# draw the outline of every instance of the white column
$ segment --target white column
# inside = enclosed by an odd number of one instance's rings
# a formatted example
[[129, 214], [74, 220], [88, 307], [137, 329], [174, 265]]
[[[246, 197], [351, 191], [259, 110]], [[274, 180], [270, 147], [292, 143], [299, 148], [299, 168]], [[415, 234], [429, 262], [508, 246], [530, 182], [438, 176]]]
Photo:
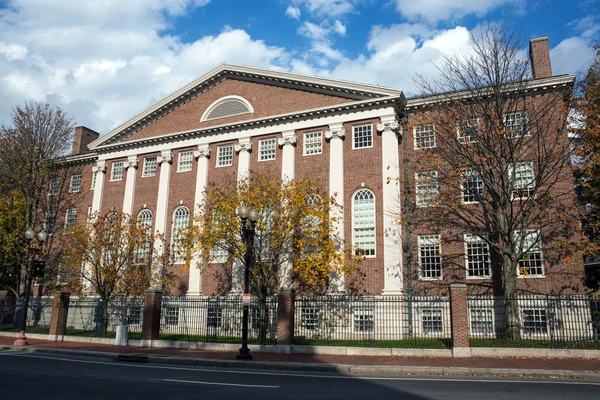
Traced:
[[384, 239], [384, 288], [382, 294], [387, 295], [398, 295], [402, 293], [403, 284], [402, 267], [402, 234], [401, 227], [398, 223], [401, 215], [400, 188], [398, 183], [399, 169], [398, 130], [399, 126], [396, 115], [381, 117], [381, 123], [377, 125], [377, 130], [382, 134], [383, 208], [383, 226], [381, 231]]
[[[171, 150], [166, 150], [161, 152], [161, 155], [157, 159], [157, 164], [160, 168], [160, 173], [158, 193], [156, 210], [155, 227], [154, 231], [155, 235], [161, 234], [165, 236], [166, 228], [167, 214], [170, 174], [170, 169], [172, 162], [172, 155]], [[162, 255], [164, 250], [162, 241], [156, 241], [154, 246], [156, 258], [159, 259]], [[163, 271], [162, 270], [163, 266], [159, 264], [157, 270], [153, 272], [162, 276]]]
[[[248, 178], [250, 167], [250, 154], [252, 147], [252, 143], [250, 138], [239, 138], [239, 144], [235, 145], [234, 149], [238, 155], [238, 182]], [[242, 287], [244, 275], [244, 264], [238, 260], [235, 260], [233, 265], [232, 276], [232, 285], [231, 294], [238, 294], [242, 292]]]
[[[194, 152], [194, 157], [198, 160], [197, 165], [197, 171], [194, 206], [192, 213], [194, 217], [201, 209], [203, 207], [205, 191], [207, 185], [208, 169], [208, 159], [210, 155], [210, 148], [208, 144], [198, 145], [198, 150]], [[190, 265], [187, 295], [194, 296], [201, 295], [201, 290], [202, 280], [200, 266], [202, 260], [201, 255], [198, 251], [197, 253], [193, 254]], [[200, 223], [194, 219], [194, 224]]]
[[129, 156], [126, 164], [125, 165], [127, 172], [125, 189], [123, 205], [123, 212], [131, 215], [133, 214], [134, 196], [135, 189], [136, 171], [138, 167], [138, 161], [137, 156]]
[[92, 213], [100, 213], [102, 200], [105, 174], [107, 169], [106, 165], [106, 161], [98, 161], [96, 166], [93, 168], [93, 172], [96, 176], [93, 198], [92, 207]]
[[[282, 147], [282, 182], [288, 182], [295, 179], [295, 155], [296, 135], [294, 130], [284, 131], [278, 141], [279, 146]], [[292, 287], [292, 264], [289, 260], [280, 264], [279, 277], [279, 289], [288, 289]]]
[[[325, 137], [330, 143], [329, 188], [329, 195], [343, 208], [330, 211], [331, 217], [337, 218], [337, 222], [333, 227], [335, 233], [340, 239], [343, 247], [344, 235], [344, 213], [343, 209], [344, 203], [344, 169], [343, 146], [343, 139], [345, 135], [343, 124], [339, 123], [334, 125], [329, 125], [329, 130], [325, 132]], [[344, 292], [344, 276], [341, 274], [331, 274], [328, 293], [337, 294]]]

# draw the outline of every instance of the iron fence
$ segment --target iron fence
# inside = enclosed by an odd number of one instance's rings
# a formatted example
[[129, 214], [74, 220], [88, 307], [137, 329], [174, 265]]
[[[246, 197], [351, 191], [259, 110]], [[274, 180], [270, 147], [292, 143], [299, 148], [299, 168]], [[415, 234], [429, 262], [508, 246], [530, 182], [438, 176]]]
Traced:
[[[29, 303], [26, 325], [28, 333], [33, 333], [46, 334], [49, 332], [52, 308], [52, 298], [42, 297], [31, 297]], [[0, 302], [0, 331], [18, 331], [20, 326], [22, 315], [23, 300], [5, 299]]]
[[599, 335], [600, 331], [600, 299], [584, 296], [533, 296], [501, 297], [468, 297], [468, 312], [470, 343], [472, 347], [524, 347], [590, 349], [600, 349]]
[[[198, 297], [187, 296], [183, 297], [163, 297], [162, 302], [160, 331], [159, 340], [172, 340], [223, 343], [241, 343], [242, 327], [242, 312], [243, 308], [241, 296], [211, 297]], [[260, 305], [256, 297], [252, 297], [249, 314], [248, 344], [276, 344], [277, 308], [277, 297], [267, 297], [266, 304]]]
[[450, 306], [448, 297], [416, 297], [368, 296], [355, 297], [341, 296], [296, 297], [294, 329], [294, 345], [311, 345], [408, 348], [449, 348], [451, 335], [450, 314]]

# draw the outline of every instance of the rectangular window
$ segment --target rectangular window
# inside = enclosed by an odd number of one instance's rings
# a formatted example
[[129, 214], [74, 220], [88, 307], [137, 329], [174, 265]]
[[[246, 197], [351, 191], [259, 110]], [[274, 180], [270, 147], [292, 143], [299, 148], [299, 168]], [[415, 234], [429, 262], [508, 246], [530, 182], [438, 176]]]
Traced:
[[354, 327], [354, 332], [374, 332], [374, 314], [373, 309], [353, 309]]
[[443, 333], [443, 315], [441, 309], [422, 309], [422, 330], [424, 334], [434, 334]]
[[493, 309], [488, 309], [481, 308], [479, 309], [470, 309], [470, 319], [471, 333], [474, 334], [485, 335], [489, 335], [494, 334], [494, 330]]
[[65, 231], [67, 231], [71, 230], [75, 227], [77, 214], [77, 209], [75, 208], [70, 208], [66, 210], [65, 223], [64, 227]]
[[180, 308], [176, 306], [167, 306], [165, 310], [165, 326], [178, 326], [179, 318]]
[[271, 138], [267, 139], [259, 140], [259, 161], [275, 160], [276, 156], [276, 138]]
[[419, 252], [418, 257], [420, 272], [420, 277], [424, 279], [440, 279], [442, 275], [441, 250], [440, 235], [418, 235], [418, 242]]
[[373, 139], [372, 124], [363, 125], [353, 126], [353, 149], [373, 147]]
[[217, 167], [227, 166], [231, 166], [233, 159], [233, 145], [229, 145], [217, 146]]
[[217, 304], [213, 304], [209, 303], [208, 307], [207, 318], [207, 327], [210, 328], [217, 328], [217, 329], [222, 327], [222, 309]]
[[527, 116], [525, 112], [514, 112], [505, 114], [504, 119], [504, 123], [506, 132], [506, 136], [513, 138], [520, 137], [528, 135], [527, 126]]
[[480, 123], [479, 118], [468, 118], [458, 123], [457, 134], [458, 140], [460, 144], [474, 143], [476, 140], [480, 132]]
[[418, 207], [428, 207], [432, 205], [437, 201], [438, 197], [438, 180], [437, 171], [428, 171], [426, 172], [422, 172], [416, 173], [416, 203]]
[[522, 244], [522, 250], [524, 253], [523, 257], [519, 260], [519, 274], [523, 276], [544, 276], [544, 270], [540, 234], [539, 230], [526, 230], [523, 241], [521, 232], [515, 232], [517, 250]]
[[213, 248], [211, 252], [211, 262], [213, 263], [217, 263], [221, 264], [227, 262], [229, 255], [229, 254], [226, 247], [226, 243], [222, 241], [219, 241]]
[[140, 305], [134, 305], [129, 307], [128, 312], [127, 319], [128, 325], [140, 325], [142, 321], [142, 312], [143, 307]]
[[414, 148], [417, 149], [432, 148], [436, 147], [435, 129], [434, 125], [430, 125], [418, 126], [413, 129], [415, 134], [414, 139]]
[[193, 152], [191, 151], [182, 151], [184, 152], [179, 152], [178, 161], [178, 172], [185, 172], [190, 171], [192, 170], [193, 160]]
[[304, 155], [313, 155], [322, 153], [322, 132], [310, 132], [304, 133]]
[[533, 170], [533, 166], [531, 162], [520, 162], [522, 163], [517, 163], [509, 169], [511, 180], [513, 184], [512, 195], [514, 199], [524, 199], [533, 195], [535, 188], [535, 180]]
[[483, 179], [477, 170], [471, 168], [462, 171], [462, 201], [465, 203], [473, 203], [481, 201], [483, 199], [484, 189]]
[[91, 190], [94, 190], [96, 185], [97, 176], [98, 172], [97, 171], [93, 171], [92, 174], [91, 186]]
[[545, 309], [523, 309], [523, 332], [528, 335], [546, 335], [548, 332], [548, 327], [546, 311]]
[[81, 174], [76, 174], [71, 176], [69, 192], [71, 193], [75, 193], [80, 192], [81, 188], [81, 181], [82, 177]]
[[59, 265], [57, 272], [57, 284], [60, 285], [67, 285], [69, 282], [69, 276], [67, 267], [63, 265]]
[[60, 178], [52, 178], [49, 183], [49, 191], [48, 193], [50, 196], [59, 194], [60, 189], [60, 182], [61, 182]]
[[121, 161], [119, 162], [115, 162], [112, 164], [111, 177], [110, 181], [115, 181], [122, 180], [123, 178], [124, 167], [124, 163], [125, 162]]
[[56, 218], [56, 214], [55, 211], [49, 211], [45, 213], [44, 228], [44, 229], [48, 235], [52, 234], [54, 231]]
[[157, 164], [157, 157], [145, 157], [144, 160], [142, 177], [156, 176]]
[[319, 308], [313, 307], [301, 307], [301, 324], [302, 328], [309, 330], [315, 330], [319, 328], [321, 323], [321, 313]]
[[465, 251], [467, 267], [467, 276], [472, 277], [487, 278], [491, 276], [490, 267], [490, 255], [488, 243], [483, 238], [478, 235], [470, 234], [465, 234]]

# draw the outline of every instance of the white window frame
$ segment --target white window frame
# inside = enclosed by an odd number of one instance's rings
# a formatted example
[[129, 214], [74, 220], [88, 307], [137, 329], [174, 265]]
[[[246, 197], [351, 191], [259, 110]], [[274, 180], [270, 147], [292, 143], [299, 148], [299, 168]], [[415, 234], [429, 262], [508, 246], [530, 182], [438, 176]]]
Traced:
[[[528, 250], [524, 256], [531, 257], [530, 253], [539, 253], [539, 260], [540, 266], [535, 268], [541, 268], [541, 274], [530, 274], [531, 267], [521, 267], [522, 263], [529, 262], [529, 259], [519, 259], [517, 270], [518, 277], [529, 278], [541, 278], [545, 277], [545, 270], [542, 244], [541, 233], [539, 229], [527, 229], [525, 232], [525, 242], [523, 245], [523, 250]], [[516, 246], [520, 247], [521, 243], [520, 235], [521, 236], [520, 231], [515, 231], [515, 242]], [[523, 268], [529, 268], [528, 274], [522, 274], [521, 272]], [[532, 236], [536, 236], [533, 243], [529, 242], [527, 238]]]
[[[374, 145], [373, 124], [372, 123], [368, 123], [366, 124], [360, 124], [352, 126], [352, 149], [359, 149], [372, 148]], [[357, 146], [357, 133], [358, 130], [363, 128], [367, 128], [368, 127], [370, 131], [370, 145], [365, 145]]]
[[[181, 245], [179, 242], [183, 239], [181, 235], [181, 230], [186, 229], [189, 225], [190, 213], [189, 208], [184, 205], [179, 205], [174, 209], [173, 214], [172, 220], [171, 243], [171, 249], [173, 257], [173, 264], [180, 264], [184, 263], [186, 259], [186, 255], [182, 253]], [[185, 223], [182, 223], [183, 219], [182, 215], [188, 215], [185, 219]]]
[[[505, 113], [503, 119], [504, 126], [506, 130], [506, 136], [510, 138], [518, 138], [527, 136], [531, 136], [527, 128], [528, 120], [528, 116], [526, 111], [514, 111], [516, 112]], [[509, 134], [508, 131], [509, 127], [511, 129], [515, 128], [515, 134]], [[519, 121], [519, 124], [515, 123], [517, 117]], [[515, 127], [520, 126], [520, 130]], [[510, 119], [510, 127], [508, 124]]]
[[[484, 239], [488, 237], [486, 233], [483, 239], [482, 235], [476, 234], [464, 234], [464, 245], [465, 263], [466, 275], [467, 279], [487, 279], [491, 278], [491, 256], [488, 242]], [[470, 244], [483, 244], [487, 252], [487, 274], [483, 275], [470, 275], [471, 268], [470, 267], [469, 256], [469, 252], [468, 252]]]
[[147, 156], [149, 157], [144, 157], [143, 168], [141, 177], [149, 177], [156, 176], [156, 174], [158, 166], [158, 160], [157, 156]]
[[[305, 132], [303, 135], [303, 156], [307, 156], [318, 155], [322, 154], [323, 148], [323, 131], [312, 131], [310, 132]], [[309, 153], [309, 146], [311, 146], [311, 149], [314, 148], [319, 149], [314, 151], [312, 150]]]
[[353, 316], [353, 323], [352, 325], [354, 333], [362, 334], [367, 333], [371, 333], [375, 332], [375, 315], [373, 307], [359, 307], [352, 310]]
[[48, 211], [45, 213], [44, 220], [44, 225], [43, 227], [45, 232], [49, 235], [51, 235], [55, 232], [56, 228], [56, 212], [54, 211]]
[[226, 263], [229, 258], [229, 253], [227, 249], [218, 244], [223, 242], [219, 240], [211, 250], [210, 259], [210, 263], [221, 264]]
[[[154, 216], [151, 210], [144, 208], [138, 212], [137, 217], [137, 222], [138, 226], [146, 228], [150, 233], [152, 232], [153, 220]], [[152, 250], [152, 243], [145, 243], [144, 247], [136, 249], [136, 255], [135, 253], [136, 262], [140, 262], [144, 263], [147, 261], [146, 258], [149, 257]]]
[[119, 161], [117, 162], [113, 162], [111, 168], [111, 177], [110, 181], [119, 181], [123, 179], [124, 173], [124, 168], [125, 164], [124, 161]]
[[[419, 278], [421, 280], [439, 280], [443, 279], [443, 265], [441, 245], [441, 234], [425, 234], [423, 235], [417, 235], [418, 249], [418, 256]], [[435, 244], [437, 248], [439, 260], [439, 276], [424, 276], [423, 263], [422, 257], [423, 259], [421, 248], [426, 245], [433, 247]], [[429, 256], [426, 258], [432, 258], [435, 256]], [[428, 270], [433, 271], [431, 268]]]
[[49, 184], [48, 195], [51, 196], [57, 195], [60, 191], [60, 189], [61, 179], [56, 177], [50, 179]]
[[[425, 125], [416, 126], [413, 128], [414, 148], [416, 150], [432, 148], [436, 148], [436, 132], [435, 125], [431, 124], [427, 124]], [[428, 143], [432, 142], [432, 145], [424, 146], [419, 145], [420, 142], [424, 142], [426, 138], [433, 138], [433, 141], [427, 141]], [[422, 136], [423, 134], [427, 134], [427, 136]], [[418, 139], [419, 133], [420, 135]]]
[[180, 315], [181, 313], [180, 308], [179, 306], [175, 306], [167, 305], [165, 308], [164, 326], [167, 327], [175, 327], [179, 326]]
[[65, 218], [64, 231], [68, 231], [72, 229], [76, 226], [77, 216], [77, 208], [68, 208], [65, 214]]
[[80, 174], [73, 174], [71, 176], [69, 188], [69, 193], [77, 193], [81, 191], [82, 183], [82, 175]]
[[316, 331], [320, 329], [322, 321], [322, 311], [319, 307], [313, 306], [302, 306], [300, 309], [300, 326], [304, 329], [310, 331]]
[[[550, 324], [549, 326], [548, 310], [542, 307], [538, 308], [539, 307], [524, 307], [521, 309], [522, 327], [523, 325], [522, 331], [522, 335], [526, 337], [547, 337], [549, 334]], [[541, 332], [527, 332], [525, 328], [525, 315], [527, 311], [542, 312], [545, 318], [545, 331]], [[537, 321], [533, 321], [534, 323]]]
[[[217, 147], [216, 168], [222, 167], [233, 166], [233, 144], [226, 144], [224, 145], [218, 145]], [[222, 162], [228, 160], [230, 161], [228, 163]]]
[[[177, 172], [187, 172], [192, 171], [193, 167], [193, 161], [194, 157], [193, 155], [193, 151], [189, 150], [185, 151], [180, 151], [178, 154], [178, 165]], [[190, 158], [188, 159], [183, 159], [185, 158]], [[182, 167], [185, 166], [185, 168]]]
[[[375, 258], [377, 255], [377, 246], [376, 199], [375, 194], [372, 190], [365, 188], [360, 188], [352, 196], [352, 244], [357, 254], [363, 254], [365, 258]], [[372, 226], [360, 227], [357, 224], [357, 209], [356, 198], [360, 192], [370, 193], [372, 200]], [[357, 243], [357, 233], [360, 232], [366, 233], [371, 232], [373, 233], [369, 237], [364, 237], [373, 239], [367, 243], [365, 241], [364, 244], [372, 243], [373, 248], [363, 249]], [[360, 220], [366, 221], [367, 215], [363, 216], [360, 216]]]
[[[434, 170], [430, 171], [415, 172], [416, 200], [416, 205], [421, 208], [426, 207], [431, 207], [433, 202], [437, 200], [439, 196], [439, 190], [438, 175], [437, 171]], [[430, 182], [425, 182], [427, 177]]]
[[[482, 197], [483, 197], [485, 193], [485, 189], [483, 179], [478, 171], [472, 168], [468, 168], [461, 171], [461, 200], [463, 204], [479, 204], [479, 200], [465, 200], [468, 196], [473, 197], [477, 197], [477, 194]], [[480, 187], [475, 187], [476, 191], [471, 190], [468, 195], [466, 192], [467, 188], [465, 187], [465, 183], [472, 182], [472, 177], [478, 177], [477, 182], [480, 182]]]
[[[441, 307], [436, 307], [432, 306], [430, 307], [426, 307], [420, 310], [420, 324], [421, 334], [425, 336], [439, 336], [444, 335], [445, 330], [444, 321], [444, 309]], [[432, 315], [430, 315], [432, 318], [435, 311], [436, 315], [439, 311], [441, 330], [439, 331], [427, 331], [425, 328], [425, 323], [424, 319], [428, 313]], [[432, 320], [429, 322], [433, 322], [433, 318]]]
[[[491, 338], [495, 337], [495, 330], [496, 326], [495, 319], [495, 315], [493, 307], [468, 307], [469, 315], [469, 332], [475, 339], [482, 338]], [[476, 317], [478, 313], [484, 313], [490, 316], [491, 318], [489, 322], [491, 322], [491, 331], [482, 332], [480, 331], [475, 331], [473, 328], [474, 317]], [[484, 321], [480, 319], [478, 320], [487, 323], [488, 321], [487, 319]]]
[[478, 116], [473, 118], [468, 118], [464, 120], [457, 123], [457, 139], [459, 143], [463, 144], [475, 143], [477, 142], [472, 135], [461, 134], [461, 126], [464, 126], [466, 122], [471, 127], [473, 127], [476, 132], [481, 132], [480, 119]]
[[259, 148], [258, 161], [260, 162], [267, 161], [271, 161], [276, 159], [277, 146], [277, 142], [276, 138], [267, 138], [258, 140]]
[[[535, 190], [536, 179], [535, 172], [533, 166], [533, 162], [529, 161], [515, 163], [509, 166], [509, 177], [512, 184], [512, 189], [511, 200], [523, 200], [527, 199], [531, 197]], [[520, 172], [519, 166], [528, 166], [527, 170], [531, 173], [531, 180], [524, 185], [520, 182], [524, 179], [517, 179], [516, 175], [519, 170]], [[522, 193], [526, 191], [527, 192], [525, 195]]]

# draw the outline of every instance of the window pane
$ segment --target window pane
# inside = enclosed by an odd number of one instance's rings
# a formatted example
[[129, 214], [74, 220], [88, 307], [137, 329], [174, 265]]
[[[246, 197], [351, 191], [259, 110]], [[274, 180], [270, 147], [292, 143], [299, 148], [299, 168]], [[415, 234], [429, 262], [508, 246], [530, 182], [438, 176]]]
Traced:
[[193, 159], [193, 152], [191, 151], [187, 151], [183, 152], [179, 152], [178, 172], [192, 171]]
[[415, 127], [415, 149], [432, 148], [436, 146], [435, 137], [435, 129], [433, 125], [427, 125]]
[[322, 154], [322, 132], [310, 132], [304, 134], [304, 155]]
[[233, 155], [233, 145], [225, 145], [223, 146], [217, 146], [217, 166], [230, 166], [232, 165]]
[[144, 160], [143, 172], [142, 176], [153, 176], [156, 174], [157, 166], [157, 157], [146, 157]]
[[441, 262], [440, 235], [419, 235], [418, 237], [420, 274], [421, 278], [435, 278], [433, 279], [441, 278], [442, 269]]
[[490, 277], [490, 259], [488, 242], [476, 235], [465, 235], [465, 244], [467, 260], [467, 268], [468, 276], [473, 277]]
[[375, 201], [373, 192], [367, 189], [361, 189], [354, 195], [353, 202], [353, 243], [356, 249], [357, 254], [363, 254], [366, 256], [375, 256], [376, 241], [375, 236]]
[[372, 124], [367, 125], [353, 126], [353, 148], [360, 148], [371, 147], [373, 146], [372, 129]]
[[432, 205], [437, 200], [438, 196], [438, 188], [437, 171], [428, 171], [426, 172], [421, 172], [416, 174], [416, 201], [418, 207], [427, 207]]
[[262, 161], [271, 160], [275, 159], [276, 155], [276, 139], [274, 138], [269, 139], [259, 140], [259, 160]]

